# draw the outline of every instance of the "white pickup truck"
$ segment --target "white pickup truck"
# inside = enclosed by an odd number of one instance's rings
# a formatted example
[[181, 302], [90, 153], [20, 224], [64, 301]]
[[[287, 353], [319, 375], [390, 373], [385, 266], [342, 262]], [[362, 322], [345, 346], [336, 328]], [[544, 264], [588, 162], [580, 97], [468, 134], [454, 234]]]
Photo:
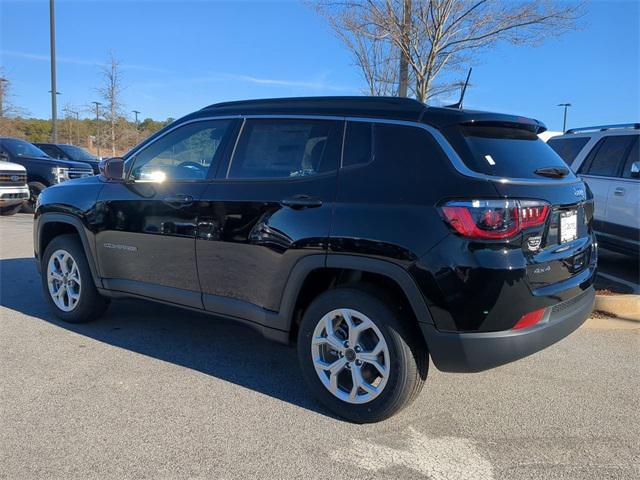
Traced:
[[21, 209], [23, 202], [29, 198], [29, 190], [27, 184], [27, 176], [26, 169], [22, 166], [17, 164], [4, 161], [0, 161], [0, 215], [5, 216], [15, 214]]

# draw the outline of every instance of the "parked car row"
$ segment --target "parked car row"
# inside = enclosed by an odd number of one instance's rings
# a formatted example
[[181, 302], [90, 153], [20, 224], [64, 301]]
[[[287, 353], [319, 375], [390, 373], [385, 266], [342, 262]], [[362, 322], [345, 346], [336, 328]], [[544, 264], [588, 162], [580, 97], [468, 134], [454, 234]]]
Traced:
[[0, 160], [2, 164], [0, 168], [0, 214], [9, 215], [16, 213], [21, 209], [26, 212], [33, 213], [39, 196], [45, 188], [70, 179], [87, 177], [98, 173], [98, 159], [79, 147], [68, 145], [44, 144], [34, 144], [19, 139], [3, 137], [0, 141]]
[[582, 178], [592, 191], [595, 199], [594, 227], [599, 243], [609, 249], [628, 255], [638, 256], [640, 251], [640, 123], [631, 124], [596, 126], [568, 130], [564, 135], [554, 137], [548, 140], [548, 145], [556, 151], [578, 176]]

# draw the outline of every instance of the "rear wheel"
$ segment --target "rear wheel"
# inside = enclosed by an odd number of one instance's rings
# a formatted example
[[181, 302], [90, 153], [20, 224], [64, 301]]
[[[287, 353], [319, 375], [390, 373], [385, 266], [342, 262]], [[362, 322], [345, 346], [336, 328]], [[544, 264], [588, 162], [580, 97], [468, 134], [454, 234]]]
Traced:
[[409, 320], [401, 317], [390, 303], [381, 301], [379, 296], [360, 288], [338, 288], [325, 292], [315, 299], [304, 314], [298, 336], [298, 355], [305, 380], [318, 399], [335, 414], [358, 423], [374, 422], [386, 419], [409, 405], [421, 390], [427, 375], [428, 365], [428, 352], [421, 337]]
[[62, 235], [53, 239], [46, 249], [42, 258], [42, 280], [45, 297], [56, 316], [67, 322], [74, 323], [88, 322], [97, 318], [103, 314], [109, 303], [108, 299], [100, 295], [95, 286], [82, 244], [76, 235]]
[[26, 213], [35, 213], [37, 200], [42, 191], [46, 188], [46, 185], [39, 182], [28, 182], [29, 194], [29, 198], [23, 203], [22, 207], [22, 211]]
[[22, 208], [22, 204], [17, 204], [19, 205], [15, 205], [0, 207], [0, 216], [10, 216], [16, 214]]

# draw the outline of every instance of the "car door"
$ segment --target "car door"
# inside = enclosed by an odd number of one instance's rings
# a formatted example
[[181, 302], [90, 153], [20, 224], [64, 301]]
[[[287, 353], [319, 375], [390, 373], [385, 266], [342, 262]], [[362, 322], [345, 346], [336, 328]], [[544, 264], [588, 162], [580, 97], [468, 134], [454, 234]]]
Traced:
[[612, 180], [609, 190], [607, 221], [615, 225], [610, 227], [610, 234], [618, 236], [624, 241], [634, 244], [636, 249], [640, 246], [640, 179], [632, 170], [632, 165], [640, 161], [640, 135], [627, 135], [628, 138], [633, 139], [620, 173], [616, 179]]
[[209, 185], [202, 198], [196, 246], [198, 269], [206, 309], [222, 313], [231, 313], [256, 308], [278, 312], [283, 289], [293, 267], [300, 258], [312, 254], [324, 254], [329, 234], [344, 124], [342, 120], [324, 120], [285, 118], [246, 118], [243, 124], [230, 162], [221, 166], [216, 181]]
[[132, 293], [198, 308], [202, 308], [201, 294], [196, 265], [195, 242], [198, 202], [206, 188], [210, 173], [215, 170], [223, 154], [227, 135], [233, 128], [234, 120], [216, 120], [194, 121], [181, 125], [154, 139], [126, 159], [127, 179], [123, 182], [110, 182], [101, 190], [96, 209], [96, 222], [99, 226], [96, 238], [99, 266], [106, 288]]
[[[635, 137], [631, 135], [611, 135], [601, 139], [595, 146], [583, 163], [579, 171], [580, 176], [586, 181], [594, 194], [595, 208], [594, 215], [596, 231], [602, 234], [612, 234], [621, 220], [615, 216], [619, 209], [620, 202], [618, 195], [614, 195], [615, 183], [618, 179], [622, 165], [627, 156]], [[615, 212], [612, 217], [611, 211]]]

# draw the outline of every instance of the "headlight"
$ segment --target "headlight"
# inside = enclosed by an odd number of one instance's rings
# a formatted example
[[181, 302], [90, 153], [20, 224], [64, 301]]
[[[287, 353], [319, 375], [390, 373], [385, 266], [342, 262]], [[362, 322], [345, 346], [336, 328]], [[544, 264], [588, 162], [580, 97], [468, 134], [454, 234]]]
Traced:
[[52, 170], [56, 183], [60, 183], [64, 181], [69, 179], [69, 169], [65, 167], [54, 167]]

